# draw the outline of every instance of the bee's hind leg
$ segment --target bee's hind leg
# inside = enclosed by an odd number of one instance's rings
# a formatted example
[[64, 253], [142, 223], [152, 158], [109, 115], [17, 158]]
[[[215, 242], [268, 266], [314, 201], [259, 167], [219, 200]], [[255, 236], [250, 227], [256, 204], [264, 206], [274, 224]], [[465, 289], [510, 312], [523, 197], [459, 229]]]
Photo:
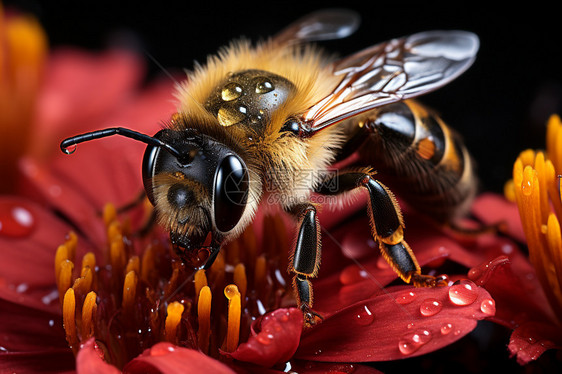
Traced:
[[379, 246], [382, 255], [401, 279], [407, 283], [410, 283], [417, 287], [433, 287], [447, 284], [446, 276], [440, 276], [436, 277], [423, 274], [413, 252], [404, 239], [404, 225], [399, 205], [393, 194], [384, 184], [373, 178], [374, 173], [368, 168], [358, 170], [338, 171], [326, 175], [316, 192], [326, 195], [335, 195], [361, 187], [366, 188], [369, 194], [368, 210], [371, 226], [372, 235]]

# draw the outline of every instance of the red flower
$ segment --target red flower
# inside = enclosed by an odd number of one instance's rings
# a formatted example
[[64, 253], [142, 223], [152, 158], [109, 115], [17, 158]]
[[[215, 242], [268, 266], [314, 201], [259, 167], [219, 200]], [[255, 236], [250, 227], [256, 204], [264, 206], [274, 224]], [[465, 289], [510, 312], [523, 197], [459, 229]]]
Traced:
[[487, 268], [478, 268], [473, 270], [472, 277], [489, 291], [497, 302], [497, 313], [493, 320], [513, 330], [508, 347], [511, 354], [516, 356], [519, 363], [526, 364], [540, 357], [547, 349], [562, 349], [562, 244], [559, 221], [562, 217], [562, 203], [560, 197], [560, 172], [562, 168], [561, 146], [559, 141], [562, 137], [562, 125], [558, 116], [552, 116], [548, 123], [546, 152], [527, 150], [521, 153], [514, 165], [513, 179], [506, 187], [506, 194], [513, 202], [509, 202], [505, 198], [491, 195], [483, 197], [474, 208], [475, 214], [486, 222], [503, 221], [507, 223], [508, 233], [514, 238], [528, 245], [528, 257], [517, 251], [509, 255], [509, 259], [503, 256], [493, 260]]
[[[182, 372], [204, 368], [216, 372], [278, 372], [289, 366], [299, 372], [349, 371], [376, 372], [373, 368], [355, 363], [404, 359], [434, 351], [455, 342], [473, 330], [478, 320], [494, 316], [495, 303], [486, 290], [465, 279], [465, 274], [449, 274], [455, 284], [437, 289], [416, 289], [402, 284], [391, 285], [397, 275], [382, 261], [370, 235], [367, 217], [352, 217], [364, 200], [335, 215], [326, 208], [319, 220], [324, 225], [323, 265], [315, 286], [315, 307], [326, 319], [319, 325], [303, 332], [301, 312], [296, 308], [285, 269], [290, 240], [281, 217], [259, 217], [242, 239], [228, 246], [208, 273], [194, 274], [170, 254], [166, 237], [157, 229], [150, 232], [147, 240], [133, 238], [130, 232], [142, 225], [146, 212], [142, 206], [121, 220], [109, 206], [101, 218], [99, 212], [109, 201], [119, 207], [131, 201], [142, 190], [140, 168], [144, 145], [120, 139], [110, 139], [82, 146], [72, 158], [58, 153], [58, 141], [67, 135], [123, 123], [145, 133], [156, 133], [160, 121], [173, 113], [172, 82], [164, 81], [142, 91], [135, 89], [143, 68], [135, 57], [117, 52], [94, 56], [72, 51], [54, 53], [45, 70], [45, 87], [38, 96], [34, 135], [25, 138], [32, 148], [19, 162], [21, 183], [20, 196], [3, 196], [0, 200], [0, 309], [4, 322], [0, 327], [1, 371], [70, 371], [74, 368], [81, 372]], [[472, 268], [491, 258], [489, 253], [511, 245], [509, 241], [489, 236], [463, 245], [429, 226], [423, 217], [406, 212], [407, 238], [425, 271], [449, 262]]]

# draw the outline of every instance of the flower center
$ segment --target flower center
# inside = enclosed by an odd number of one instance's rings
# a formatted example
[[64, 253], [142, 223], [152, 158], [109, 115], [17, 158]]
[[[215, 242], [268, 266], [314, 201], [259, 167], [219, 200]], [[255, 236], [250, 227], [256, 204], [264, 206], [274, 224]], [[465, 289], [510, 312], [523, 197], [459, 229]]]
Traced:
[[529, 250], [529, 259], [536, 271], [539, 280], [551, 305], [558, 316], [562, 316], [562, 239], [559, 221], [562, 217], [561, 182], [562, 166], [562, 124], [559, 117], [554, 115], [550, 119], [547, 126], [546, 152], [529, 150], [522, 151], [514, 165], [513, 172], [513, 180], [506, 185], [506, 197], [517, 203]]
[[[213, 357], [228, 360], [218, 352], [233, 352], [250, 334], [250, 325], [254, 319], [273, 309], [295, 303], [286, 271], [288, 246], [285, 227], [281, 217], [267, 216], [263, 219], [261, 247], [266, 249], [260, 253], [255, 229], [252, 225], [236, 240], [223, 247], [214, 264], [207, 270], [192, 271], [175, 256], [168, 241], [164, 240], [156, 228], [141, 240], [134, 240], [128, 225], [120, 221], [113, 206], [108, 204], [104, 211], [104, 220], [107, 231], [107, 245], [101, 256], [108, 260], [101, 264], [92, 251], [83, 256], [80, 269], [75, 264], [78, 236], [71, 232], [55, 254], [55, 274], [63, 311], [63, 320], [68, 344], [76, 354], [82, 342], [94, 336], [99, 347], [103, 350], [106, 361], [120, 368], [147, 348], [161, 341], [199, 350]], [[138, 255], [135, 249], [139, 241], [143, 250]]]

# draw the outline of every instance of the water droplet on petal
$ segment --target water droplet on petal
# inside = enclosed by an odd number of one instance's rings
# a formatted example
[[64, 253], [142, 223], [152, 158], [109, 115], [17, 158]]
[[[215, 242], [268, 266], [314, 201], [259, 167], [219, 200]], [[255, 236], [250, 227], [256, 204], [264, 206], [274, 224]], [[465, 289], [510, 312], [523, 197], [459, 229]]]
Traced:
[[456, 282], [450, 287], [449, 292], [449, 297], [452, 303], [459, 306], [464, 306], [472, 304], [478, 296], [477, 286], [472, 281], [468, 280], [461, 280]]
[[416, 294], [412, 291], [405, 291], [397, 296], [396, 301], [399, 304], [403, 305], [411, 303], [416, 297]]
[[221, 92], [221, 98], [225, 101], [230, 101], [234, 100], [238, 98], [242, 95], [243, 91], [243, 88], [239, 85], [236, 83], [233, 82], [226, 84], [223, 88]]
[[442, 325], [440, 329], [441, 334], [445, 335], [449, 334], [452, 330], [453, 329], [453, 325], [450, 323], [446, 323]]
[[496, 311], [495, 302], [493, 299], [486, 299], [482, 301], [480, 309], [485, 314], [491, 316], [495, 315]]
[[262, 332], [257, 335], [257, 339], [260, 344], [267, 345], [271, 344], [273, 337], [273, 335]]
[[425, 300], [420, 304], [420, 312], [423, 316], [427, 317], [432, 316], [438, 313], [442, 310], [443, 305], [439, 300], [432, 298]]
[[340, 282], [344, 285], [348, 285], [353, 284], [368, 278], [368, 273], [360, 268], [356, 264], [352, 264], [343, 269], [340, 274]]
[[34, 228], [36, 219], [30, 210], [22, 206], [18, 203], [5, 201], [0, 203], [0, 235], [15, 238], [28, 236]]
[[409, 355], [415, 352], [421, 347], [426, 344], [431, 340], [431, 335], [429, 331], [425, 330], [411, 332], [406, 334], [399, 340], [398, 347], [401, 353], [405, 355]]
[[356, 315], [355, 322], [360, 325], [362, 326], [366, 326], [370, 324], [374, 321], [374, 315], [366, 305], [364, 306], [359, 308], [359, 310]]

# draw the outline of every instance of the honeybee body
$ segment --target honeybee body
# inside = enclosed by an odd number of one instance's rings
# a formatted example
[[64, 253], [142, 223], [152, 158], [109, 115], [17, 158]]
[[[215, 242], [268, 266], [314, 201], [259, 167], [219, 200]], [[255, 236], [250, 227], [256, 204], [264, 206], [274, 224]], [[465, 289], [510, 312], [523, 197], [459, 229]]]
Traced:
[[[421, 33], [379, 44], [342, 59], [334, 60], [304, 42], [344, 37], [355, 30], [358, 20], [356, 14], [339, 10], [314, 13], [296, 22], [268, 41], [254, 46], [246, 41], [235, 42], [192, 72], [177, 91], [178, 110], [166, 127], [152, 137], [122, 128], [113, 128], [80, 135], [63, 141], [60, 148], [65, 151], [74, 144], [111, 135], [122, 135], [147, 143], [143, 164], [143, 178], [146, 194], [155, 207], [161, 225], [169, 229], [171, 242], [181, 258], [197, 267], [210, 267], [222, 245], [240, 234], [252, 220], [259, 205], [274, 202], [296, 218], [298, 230], [290, 267], [297, 301], [304, 313], [307, 326], [313, 324], [321, 317], [312, 310], [312, 279], [318, 273], [321, 254], [320, 226], [312, 194], [339, 195], [358, 189], [367, 189], [372, 234], [386, 260], [402, 279], [417, 286], [435, 286], [443, 283], [445, 278], [423, 275], [412, 251], [404, 239], [404, 225], [400, 208], [391, 190], [375, 178], [375, 169], [393, 178], [393, 185], [409, 203], [440, 220], [449, 221], [466, 209], [476, 190], [470, 157], [456, 135], [436, 116], [409, 99], [446, 84], [470, 66], [478, 48], [478, 38], [471, 33], [456, 31], [438, 31]], [[350, 168], [334, 171], [329, 166], [354, 152], [359, 152], [359, 163]]]
[[368, 113], [348, 124], [346, 147], [352, 146], [360, 155], [358, 165], [373, 167], [380, 175], [381, 179], [408, 204], [441, 223], [449, 223], [466, 214], [477, 191], [477, 180], [471, 156], [462, 142], [459, 135], [447, 126], [435, 113], [413, 100], [408, 100], [403, 102], [394, 103]]

